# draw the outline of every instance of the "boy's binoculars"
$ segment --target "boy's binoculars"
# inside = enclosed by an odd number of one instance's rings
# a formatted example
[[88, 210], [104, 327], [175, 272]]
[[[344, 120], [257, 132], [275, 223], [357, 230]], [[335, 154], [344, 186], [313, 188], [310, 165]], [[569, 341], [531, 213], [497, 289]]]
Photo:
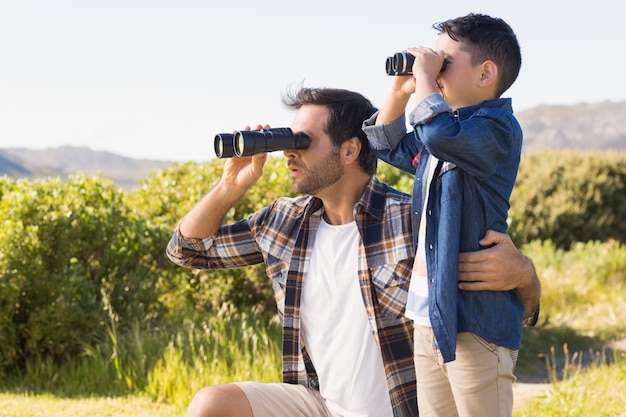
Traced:
[[214, 147], [217, 158], [229, 158], [235, 156], [248, 156], [260, 153], [289, 149], [306, 149], [309, 144], [309, 137], [303, 134], [294, 134], [290, 128], [269, 128], [269, 129], [237, 131], [235, 134], [225, 133], [216, 134], [214, 141]]
[[[412, 68], [415, 58], [413, 55], [405, 51], [394, 54], [386, 59], [386, 71], [388, 75], [398, 76], [407, 75], [413, 75]], [[440, 73], [444, 72], [446, 68], [448, 62], [444, 59]]]

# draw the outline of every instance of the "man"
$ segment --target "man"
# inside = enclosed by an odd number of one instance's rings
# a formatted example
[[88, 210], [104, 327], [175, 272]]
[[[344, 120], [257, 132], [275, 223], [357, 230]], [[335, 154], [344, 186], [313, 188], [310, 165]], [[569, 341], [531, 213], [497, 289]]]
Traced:
[[[196, 268], [235, 268], [264, 262], [273, 287], [283, 326], [283, 383], [265, 384], [250, 382], [228, 384], [203, 388], [189, 406], [188, 416], [418, 416], [412, 350], [412, 322], [403, 315], [414, 254], [410, 218], [411, 198], [379, 182], [374, 176], [377, 162], [361, 129], [362, 122], [377, 110], [360, 94], [338, 89], [302, 89], [294, 95], [284, 97], [285, 105], [297, 110], [291, 129], [294, 133], [307, 135], [311, 142], [305, 150], [285, 150], [294, 191], [305, 195], [297, 198], [279, 198], [271, 205], [234, 224], [222, 225], [226, 213], [262, 175], [266, 154], [228, 159], [222, 178], [180, 222], [168, 246], [168, 256], [179, 265]], [[464, 286], [476, 289], [510, 289], [517, 285], [531, 311], [537, 310], [539, 285], [530, 261], [519, 253], [504, 235], [497, 234], [490, 238], [496, 245], [489, 254], [467, 255], [461, 259], [460, 274]], [[507, 257], [503, 265], [493, 260], [500, 256]], [[492, 280], [496, 274], [504, 276], [503, 280]]]

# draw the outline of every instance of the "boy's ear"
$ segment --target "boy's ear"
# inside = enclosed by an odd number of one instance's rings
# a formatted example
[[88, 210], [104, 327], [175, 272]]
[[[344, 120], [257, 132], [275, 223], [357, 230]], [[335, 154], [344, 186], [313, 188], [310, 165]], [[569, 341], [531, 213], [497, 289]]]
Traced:
[[496, 83], [498, 74], [498, 67], [492, 60], [488, 60], [482, 63], [482, 69], [481, 78], [478, 85], [481, 87], [485, 87]]

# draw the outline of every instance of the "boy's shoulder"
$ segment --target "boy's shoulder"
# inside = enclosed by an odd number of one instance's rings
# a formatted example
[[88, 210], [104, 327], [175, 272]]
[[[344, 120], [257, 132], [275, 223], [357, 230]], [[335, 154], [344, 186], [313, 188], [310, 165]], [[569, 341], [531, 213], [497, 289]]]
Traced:
[[458, 109], [457, 114], [460, 120], [468, 120], [474, 117], [483, 117], [500, 122], [508, 123], [512, 125], [513, 129], [518, 130], [521, 128], [513, 110], [511, 98], [496, 98], [498, 99], [488, 100], [476, 105]]
[[481, 112], [494, 112], [498, 113], [503, 112], [502, 114], [510, 113], [511, 115], [513, 114], [512, 99], [499, 97], [501, 98], [494, 98], [496, 99], [486, 100], [476, 105], [460, 108], [457, 111], [460, 117], [465, 118]]

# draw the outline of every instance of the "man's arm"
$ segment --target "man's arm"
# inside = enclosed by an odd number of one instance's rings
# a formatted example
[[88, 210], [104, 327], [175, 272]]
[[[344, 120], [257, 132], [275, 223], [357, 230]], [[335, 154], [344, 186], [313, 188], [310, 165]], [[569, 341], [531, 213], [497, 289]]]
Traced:
[[[261, 177], [267, 157], [266, 152], [248, 157], [235, 157], [228, 159], [225, 163], [222, 177], [218, 183], [205, 194], [202, 198], [185, 216], [179, 224], [180, 233], [187, 238], [206, 238], [216, 234], [227, 213], [257, 180]], [[261, 128], [260, 124], [257, 129]]]
[[487, 249], [474, 252], [461, 253], [459, 259], [459, 289], [473, 291], [489, 290], [494, 291], [505, 291], [516, 289], [522, 298], [524, 305], [524, 324], [532, 326], [536, 323], [540, 307], [541, 285], [532, 261], [517, 249], [508, 235], [490, 230], [480, 242], [482, 246], [495, 245]]

